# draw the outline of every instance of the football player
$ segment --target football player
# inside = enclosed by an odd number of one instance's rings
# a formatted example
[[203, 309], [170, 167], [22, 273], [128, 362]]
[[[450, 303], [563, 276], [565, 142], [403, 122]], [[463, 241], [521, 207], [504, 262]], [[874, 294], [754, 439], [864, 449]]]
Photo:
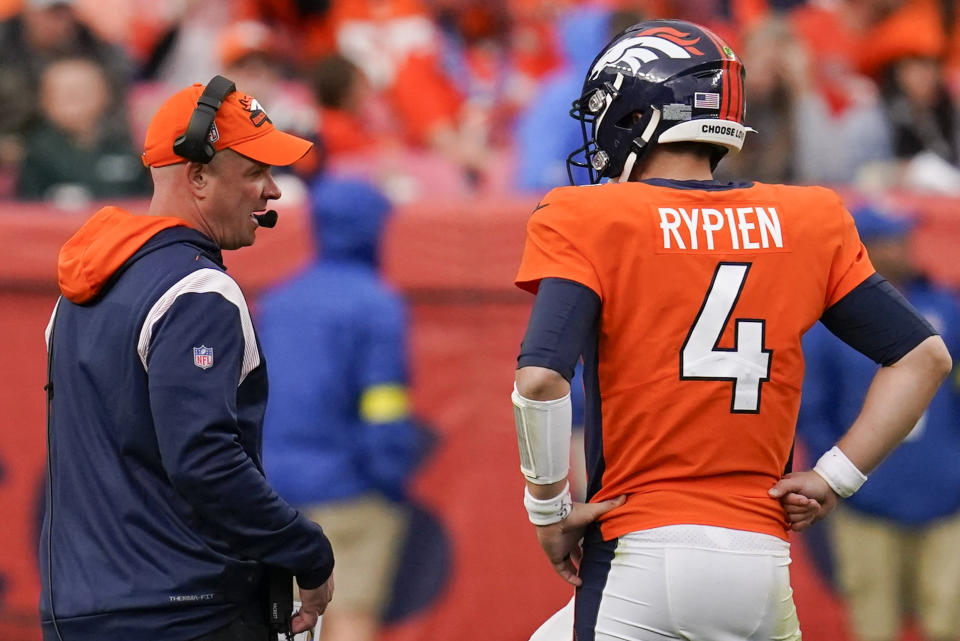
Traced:
[[[516, 283], [537, 296], [519, 357], [513, 396], [522, 471], [527, 480], [524, 502], [547, 558], [561, 576], [576, 587], [574, 610], [576, 640], [793, 640], [801, 638], [789, 580], [789, 529], [800, 530], [826, 515], [841, 497], [849, 497], [915, 424], [952, 364], [937, 332], [873, 269], [853, 222], [836, 193], [824, 188], [713, 181], [712, 171], [725, 154], [739, 151], [749, 130], [744, 124], [743, 66], [733, 50], [710, 30], [687, 22], [656, 20], [636, 24], [614, 38], [595, 58], [571, 114], [582, 123], [584, 143], [567, 162], [588, 169], [593, 187], [562, 187], [549, 192], [528, 220], [526, 244]], [[789, 472], [803, 375], [801, 335], [818, 321], [880, 365], [859, 416], [838, 443], [808, 471]], [[570, 428], [569, 380], [579, 357], [583, 359], [586, 408], [587, 503], [572, 503], [567, 483]]]

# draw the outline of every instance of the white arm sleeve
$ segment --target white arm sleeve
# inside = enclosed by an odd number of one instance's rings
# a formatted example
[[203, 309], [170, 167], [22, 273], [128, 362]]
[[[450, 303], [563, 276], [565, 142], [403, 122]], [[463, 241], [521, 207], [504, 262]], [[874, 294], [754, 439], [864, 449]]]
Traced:
[[572, 412], [571, 397], [569, 393], [562, 398], [548, 401], [536, 401], [520, 396], [515, 384], [512, 397], [522, 472], [529, 482], [539, 485], [546, 485], [566, 479], [569, 470], [570, 450], [570, 442], [572, 430]]

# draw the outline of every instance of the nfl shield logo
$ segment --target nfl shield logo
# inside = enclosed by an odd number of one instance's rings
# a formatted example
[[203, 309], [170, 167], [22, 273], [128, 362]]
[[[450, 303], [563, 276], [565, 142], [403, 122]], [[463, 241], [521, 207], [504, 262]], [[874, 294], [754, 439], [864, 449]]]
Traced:
[[212, 367], [214, 360], [213, 349], [202, 345], [202, 346], [193, 348], [193, 354], [194, 364], [198, 367], [204, 370]]

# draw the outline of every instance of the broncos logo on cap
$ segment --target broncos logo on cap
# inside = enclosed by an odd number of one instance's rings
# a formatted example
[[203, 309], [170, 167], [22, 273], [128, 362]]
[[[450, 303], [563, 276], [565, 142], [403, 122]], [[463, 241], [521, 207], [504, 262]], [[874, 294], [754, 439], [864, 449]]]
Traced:
[[642, 64], [664, 57], [676, 59], [687, 59], [705, 54], [695, 46], [702, 38], [667, 27], [655, 27], [637, 33], [620, 41], [608, 49], [603, 56], [596, 62], [591, 71], [590, 80], [595, 79], [605, 68], [614, 67], [622, 72], [636, 75]]
[[254, 126], [259, 127], [265, 123], [263, 122], [272, 122], [267, 115], [258, 101], [250, 95], [245, 95], [238, 99], [243, 108], [250, 112], [250, 119]]

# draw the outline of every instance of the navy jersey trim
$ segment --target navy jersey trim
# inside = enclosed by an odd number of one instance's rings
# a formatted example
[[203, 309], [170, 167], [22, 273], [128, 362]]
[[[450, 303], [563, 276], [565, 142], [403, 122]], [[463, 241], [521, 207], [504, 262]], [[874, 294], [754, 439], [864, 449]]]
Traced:
[[585, 346], [583, 352], [583, 380], [585, 396], [584, 407], [584, 450], [587, 479], [586, 497], [588, 501], [600, 490], [605, 469], [605, 461], [603, 451], [602, 410], [599, 376], [599, 314], [591, 330], [591, 339]]
[[577, 587], [574, 614], [574, 641], [595, 641], [597, 619], [601, 602], [619, 539], [603, 541], [598, 524], [595, 523], [588, 527], [583, 544], [584, 555], [579, 570], [582, 585]]
[[569, 382], [573, 377], [576, 364], [599, 314], [600, 300], [594, 291], [578, 282], [559, 278], [546, 278], [541, 281], [518, 359], [518, 367], [536, 366], [548, 368], [558, 372]]
[[722, 191], [751, 188], [754, 184], [752, 181], [732, 182], [723, 183], [713, 180], [677, 180], [662, 178], [652, 178], [640, 181], [648, 185], [678, 189], [689, 190]]
[[880, 274], [875, 273], [825, 311], [820, 320], [830, 331], [844, 342], [883, 367], [892, 365], [927, 338], [938, 333], [927, 320]]

